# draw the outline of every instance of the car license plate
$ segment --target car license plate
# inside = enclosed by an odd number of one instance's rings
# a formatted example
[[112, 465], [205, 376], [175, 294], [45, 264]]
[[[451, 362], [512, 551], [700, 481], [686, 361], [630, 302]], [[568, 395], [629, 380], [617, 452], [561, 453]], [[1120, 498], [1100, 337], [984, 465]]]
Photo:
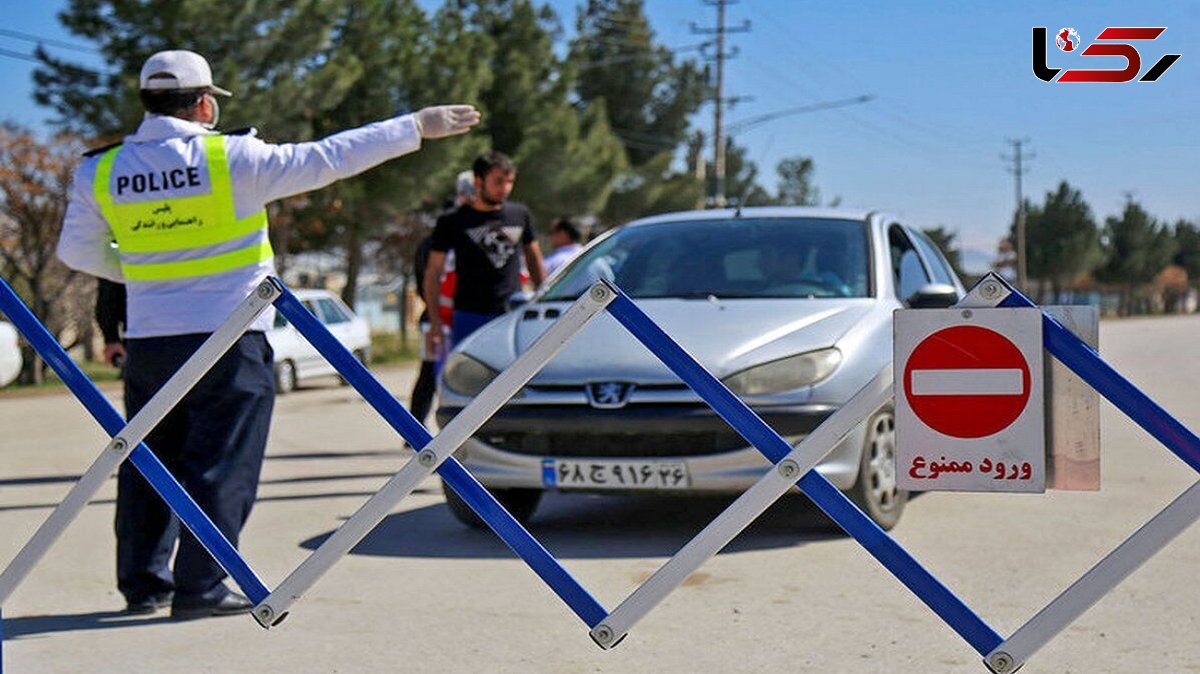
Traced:
[[688, 488], [690, 482], [686, 466], [683, 462], [655, 461], [560, 460], [546, 459], [542, 464], [544, 486], [562, 489], [584, 488], [589, 489], [627, 489], [648, 490]]

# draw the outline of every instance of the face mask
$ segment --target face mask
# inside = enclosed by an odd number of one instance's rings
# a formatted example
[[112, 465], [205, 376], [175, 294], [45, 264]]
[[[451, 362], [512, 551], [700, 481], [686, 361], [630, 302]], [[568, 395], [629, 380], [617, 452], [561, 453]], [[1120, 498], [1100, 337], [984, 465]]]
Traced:
[[216, 98], [210, 94], [203, 94], [209, 101], [213, 110], [212, 121], [205, 123], [201, 125], [210, 130], [215, 129], [219, 121], [220, 115], [220, 109]]

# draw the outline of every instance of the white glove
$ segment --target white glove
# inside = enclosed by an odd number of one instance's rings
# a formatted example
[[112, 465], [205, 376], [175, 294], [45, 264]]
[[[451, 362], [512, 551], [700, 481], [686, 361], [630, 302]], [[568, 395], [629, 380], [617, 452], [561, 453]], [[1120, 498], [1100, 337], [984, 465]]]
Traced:
[[480, 120], [480, 113], [471, 105], [461, 104], [427, 107], [415, 113], [414, 118], [420, 137], [427, 139], [435, 139], [465, 133], [472, 127], [478, 124]]

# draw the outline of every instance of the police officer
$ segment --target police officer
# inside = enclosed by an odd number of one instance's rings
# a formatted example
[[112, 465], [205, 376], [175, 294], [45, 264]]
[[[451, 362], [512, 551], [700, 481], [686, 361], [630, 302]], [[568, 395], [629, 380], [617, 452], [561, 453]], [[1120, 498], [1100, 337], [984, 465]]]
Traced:
[[[339, 133], [319, 141], [276, 145], [257, 140], [253, 131], [223, 135], [214, 131], [220, 113], [216, 97], [232, 95], [213, 84], [209, 63], [194, 51], [175, 50], [156, 53], [145, 62], [140, 75], [140, 96], [147, 115], [135, 133], [118, 145], [93, 151], [77, 170], [57, 253], [69, 267], [127, 285], [125, 404], [131, 418], [274, 267], [265, 203], [319, 188], [420, 148], [421, 140], [462, 134], [479, 122], [479, 113], [470, 105], [435, 106]], [[271, 350], [263, 334], [274, 319], [268, 310], [149, 436], [148, 443], [234, 546], [254, 502], [274, 399]], [[118, 588], [126, 598], [128, 613], [151, 613], [170, 604], [172, 618], [188, 619], [248, 612], [252, 602], [224, 586], [225, 573], [189, 532], [180, 532], [179, 521], [127, 461], [119, 470], [116, 522]], [[177, 537], [180, 541], [172, 572], [167, 566]]]

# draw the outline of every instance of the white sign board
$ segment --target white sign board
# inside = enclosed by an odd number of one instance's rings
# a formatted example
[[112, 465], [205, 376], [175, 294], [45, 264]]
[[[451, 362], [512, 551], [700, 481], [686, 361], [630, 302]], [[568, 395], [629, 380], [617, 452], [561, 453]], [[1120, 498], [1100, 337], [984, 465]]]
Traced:
[[895, 311], [894, 340], [897, 478], [900, 488], [923, 491], [942, 490], [969, 491], [1044, 492], [1046, 481], [1042, 312], [1037, 308], [976, 309], [909, 309]]

